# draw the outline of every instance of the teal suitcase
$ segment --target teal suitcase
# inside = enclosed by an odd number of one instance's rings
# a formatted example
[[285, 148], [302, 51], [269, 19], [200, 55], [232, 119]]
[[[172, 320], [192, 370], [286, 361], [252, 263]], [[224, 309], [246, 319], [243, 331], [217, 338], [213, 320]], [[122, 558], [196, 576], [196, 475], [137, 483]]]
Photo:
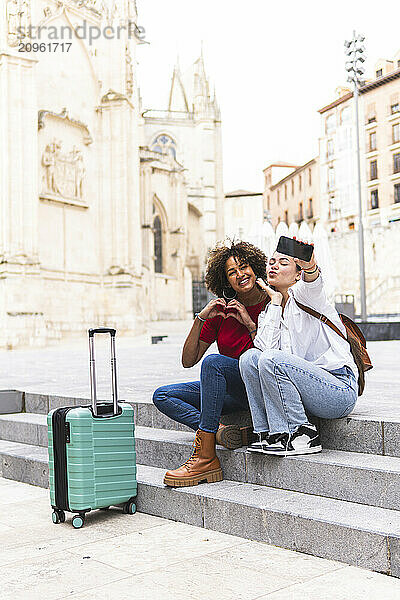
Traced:
[[[125, 403], [118, 403], [115, 349], [115, 329], [99, 328], [89, 330], [90, 365], [92, 404], [88, 406], [66, 407], [53, 410], [48, 414], [48, 442], [50, 499], [53, 510], [52, 519], [54, 523], [65, 522], [65, 511], [76, 513], [73, 517], [72, 524], [75, 528], [83, 527], [86, 513], [95, 509], [106, 509], [112, 506], [122, 506], [125, 513], [132, 514], [136, 511], [135, 500], [137, 493], [135, 435], [133, 407]], [[113, 402], [97, 402], [94, 345], [94, 333], [111, 333], [111, 365]]]

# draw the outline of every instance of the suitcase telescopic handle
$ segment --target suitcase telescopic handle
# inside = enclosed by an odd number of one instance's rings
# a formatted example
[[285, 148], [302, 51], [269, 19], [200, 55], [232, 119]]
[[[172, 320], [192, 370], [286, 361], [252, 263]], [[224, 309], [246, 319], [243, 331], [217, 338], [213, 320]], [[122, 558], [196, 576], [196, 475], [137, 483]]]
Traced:
[[110, 333], [111, 336], [115, 336], [116, 334], [116, 329], [112, 328], [92, 328], [88, 330], [89, 336], [89, 337], [93, 337], [95, 333]]
[[94, 340], [94, 333], [110, 333], [111, 345], [111, 370], [112, 386], [113, 408], [113, 416], [118, 414], [117, 380], [116, 369], [115, 337], [116, 330], [112, 328], [97, 328], [88, 330], [89, 338], [90, 368], [91, 396], [92, 408], [94, 416], [98, 416], [97, 403], [96, 374], [95, 365]]

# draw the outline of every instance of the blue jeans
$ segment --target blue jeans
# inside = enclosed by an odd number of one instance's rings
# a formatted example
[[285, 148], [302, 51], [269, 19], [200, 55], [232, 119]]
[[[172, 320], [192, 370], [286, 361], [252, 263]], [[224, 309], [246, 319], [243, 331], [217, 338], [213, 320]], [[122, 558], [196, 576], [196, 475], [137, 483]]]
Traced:
[[267, 432], [271, 434], [287, 432], [292, 434], [301, 424], [309, 424], [307, 413], [327, 420], [347, 416], [352, 410], [357, 400], [358, 386], [354, 373], [347, 366], [329, 372], [297, 356], [276, 349], [261, 351], [253, 347], [240, 356], [240, 370], [247, 392], [255, 432]]
[[153, 395], [153, 402], [158, 409], [172, 419], [188, 426], [194, 430], [200, 429], [207, 432], [215, 433], [218, 428], [221, 415], [249, 409], [246, 391], [239, 370], [239, 361], [219, 354], [211, 354], [202, 359], [200, 381], [187, 382], [163, 386], [156, 389]]

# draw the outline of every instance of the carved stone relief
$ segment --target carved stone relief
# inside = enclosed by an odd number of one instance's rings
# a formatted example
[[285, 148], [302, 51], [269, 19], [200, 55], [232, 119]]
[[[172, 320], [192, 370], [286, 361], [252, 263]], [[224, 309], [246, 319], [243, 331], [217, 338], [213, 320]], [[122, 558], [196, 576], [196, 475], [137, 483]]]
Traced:
[[21, 40], [28, 38], [31, 25], [31, 17], [30, 0], [7, 0], [6, 11], [8, 34], [8, 44], [13, 47], [17, 46]]
[[51, 142], [47, 144], [42, 156], [42, 161], [43, 173], [41, 198], [47, 199], [66, 200], [78, 201], [81, 204], [84, 200], [83, 187], [86, 171], [82, 152], [75, 146], [68, 152], [63, 152], [62, 146], [62, 142], [54, 138]]
[[48, 116], [55, 117], [56, 119], [65, 120], [69, 124], [78, 127], [84, 131], [84, 135], [83, 140], [86, 145], [92, 144], [93, 140], [88, 127], [85, 123], [71, 117], [70, 116], [68, 110], [64, 107], [60, 113], [56, 113], [51, 111], [45, 110], [40, 110], [38, 114], [38, 130], [45, 128], [45, 118]]

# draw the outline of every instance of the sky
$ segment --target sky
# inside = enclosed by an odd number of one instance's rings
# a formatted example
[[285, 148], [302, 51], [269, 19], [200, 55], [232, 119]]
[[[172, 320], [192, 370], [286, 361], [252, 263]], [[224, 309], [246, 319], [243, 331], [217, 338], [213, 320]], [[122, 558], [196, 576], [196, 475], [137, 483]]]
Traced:
[[172, 71], [178, 54], [182, 72], [198, 58], [202, 43], [206, 69], [211, 84], [215, 85], [222, 116], [222, 130], [224, 185], [225, 193], [237, 189], [263, 191], [263, 169], [272, 162], [283, 161], [301, 165], [318, 155], [318, 140], [321, 118], [317, 111], [336, 98], [336, 87], [346, 84], [344, 40], [351, 38], [353, 29], [365, 36], [367, 76], [372, 73], [378, 58], [391, 58], [400, 48], [400, 2], [391, 0], [384, 0], [378, 5], [369, 5], [359, 0], [324, 3], [315, 0], [276, 2], [261, 0], [137, 0], [139, 25], [144, 27], [147, 44], [138, 45], [138, 76], [144, 108], [166, 109]]

